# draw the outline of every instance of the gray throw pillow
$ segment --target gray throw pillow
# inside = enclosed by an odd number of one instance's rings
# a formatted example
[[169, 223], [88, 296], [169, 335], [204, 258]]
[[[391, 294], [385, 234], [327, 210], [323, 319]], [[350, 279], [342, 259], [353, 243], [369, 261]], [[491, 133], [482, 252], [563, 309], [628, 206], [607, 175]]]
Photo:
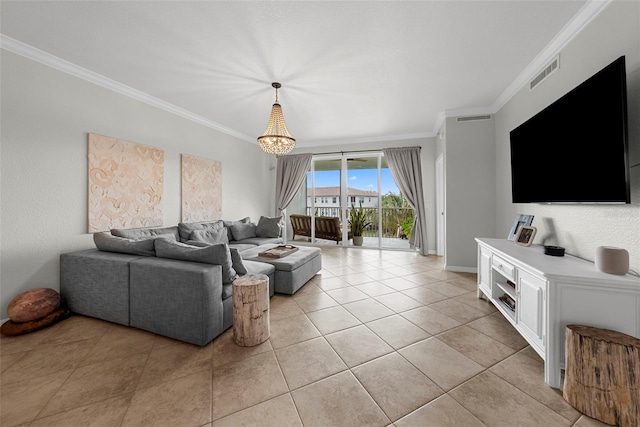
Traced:
[[232, 265], [231, 255], [228, 245], [223, 243], [198, 247], [175, 241], [170, 241], [166, 239], [154, 239], [156, 257], [219, 265], [222, 266], [222, 277], [223, 283], [227, 283], [231, 282], [236, 278], [237, 274]]
[[245, 224], [231, 225], [231, 231], [233, 236], [233, 240], [239, 241], [244, 239], [257, 237], [256, 232], [256, 225], [252, 223]]
[[115, 236], [120, 237], [136, 240], [146, 239], [150, 238], [154, 238], [166, 234], [173, 234], [177, 240], [179, 239], [178, 226], [171, 226], [173, 227], [155, 228], [147, 228], [125, 229], [111, 229], [111, 234]]
[[[135, 240], [111, 235], [109, 232], [101, 232], [97, 233], [94, 233], [93, 238], [95, 244], [98, 249], [102, 251], [145, 256], [155, 256], [154, 241], [153, 237], [146, 239]], [[174, 235], [163, 235], [159, 238], [171, 238], [175, 239]]]
[[179, 236], [181, 243], [191, 239], [191, 233], [196, 230], [218, 230], [224, 227], [224, 224], [222, 220], [217, 221], [201, 222], [186, 223], [182, 223], [182, 222], [178, 224]]
[[228, 231], [226, 227], [222, 227], [221, 229], [210, 229], [196, 230], [192, 231], [190, 237], [189, 241], [195, 241], [208, 243], [212, 244], [219, 243], [229, 243], [228, 236]]
[[228, 232], [228, 238], [230, 242], [234, 239], [230, 228], [232, 224], [233, 225], [237, 225], [246, 224], [251, 222], [250, 217], [246, 217], [242, 219], [237, 221], [231, 221], [223, 220], [223, 223], [226, 228], [227, 226]]
[[230, 251], [232, 260], [232, 264], [234, 269], [239, 275], [243, 275], [247, 274], [247, 270], [243, 263], [243, 261], [240, 255], [238, 250], [235, 248], [230, 248]]
[[189, 240], [185, 242], [182, 243], [186, 243], [185, 244], [198, 247], [206, 247], [212, 245], [212, 244], [204, 242], [192, 240]]
[[262, 237], [271, 238], [280, 237], [280, 228], [279, 224], [281, 220], [281, 216], [272, 218], [261, 216], [256, 228], [256, 233], [257, 237]]

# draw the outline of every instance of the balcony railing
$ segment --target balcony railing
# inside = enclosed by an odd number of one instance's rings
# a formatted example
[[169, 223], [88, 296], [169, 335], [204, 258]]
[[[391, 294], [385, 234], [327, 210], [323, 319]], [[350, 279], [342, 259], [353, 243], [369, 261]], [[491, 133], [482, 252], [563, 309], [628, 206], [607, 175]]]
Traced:
[[[414, 218], [414, 210], [411, 208], [381, 207], [382, 219], [382, 238], [407, 238], [406, 234], [403, 232], [402, 225], [409, 218]], [[367, 217], [371, 224], [365, 230], [363, 235], [366, 237], [378, 237], [378, 226], [379, 222], [378, 215], [378, 208], [363, 208]], [[315, 216], [327, 216], [340, 217], [341, 208], [335, 207], [315, 207]], [[312, 215], [312, 208], [307, 207], [307, 215]], [[349, 216], [349, 212], [351, 208], [347, 208], [347, 219]]]

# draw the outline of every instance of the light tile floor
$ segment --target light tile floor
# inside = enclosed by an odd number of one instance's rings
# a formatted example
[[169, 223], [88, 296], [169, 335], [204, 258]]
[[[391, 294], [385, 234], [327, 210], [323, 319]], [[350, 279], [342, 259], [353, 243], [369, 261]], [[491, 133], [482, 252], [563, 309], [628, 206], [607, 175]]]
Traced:
[[324, 269], [293, 296], [275, 295], [271, 300], [271, 339], [251, 349], [234, 345], [231, 329], [203, 348], [141, 331], [82, 316], [73, 316], [45, 330], [26, 335], [0, 338], [0, 424], [4, 426], [251, 426], [545, 426], [605, 426], [577, 412], [563, 400], [561, 392], [544, 385], [542, 360], [489, 302], [475, 298], [475, 275], [442, 271], [442, 259], [405, 252], [322, 247]]

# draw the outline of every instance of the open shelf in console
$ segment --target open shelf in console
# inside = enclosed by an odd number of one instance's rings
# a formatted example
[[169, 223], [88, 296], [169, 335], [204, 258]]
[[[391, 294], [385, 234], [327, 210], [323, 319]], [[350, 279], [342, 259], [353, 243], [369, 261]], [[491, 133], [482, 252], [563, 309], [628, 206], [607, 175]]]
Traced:
[[492, 298], [495, 302], [498, 309], [503, 312], [503, 314], [515, 322], [516, 315], [517, 299], [516, 293], [515, 283], [507, 277], [506, 277], [502, 271], [494, 267], [492, 275]]

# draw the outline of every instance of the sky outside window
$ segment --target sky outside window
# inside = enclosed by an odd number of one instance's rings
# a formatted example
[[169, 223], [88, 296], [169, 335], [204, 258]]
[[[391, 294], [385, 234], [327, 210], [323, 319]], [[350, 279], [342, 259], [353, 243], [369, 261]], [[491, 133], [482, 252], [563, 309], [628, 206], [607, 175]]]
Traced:
[[[348, 187], [362, 190], [373, 191], [377, 191], [377, 169], [350, 169], [347, 175]], [[315, 171], [315, 187], [335, 187], [340, 185], [340, 170], [333, 170], [329, 171]], [[394, 181], [388, 168], [381, 168], [382, 186], [382, 195], [386, 194], [390, 192], [396, 194], [400, 193]], [[307, 180], [309, 187], [311, 184], [311, 173], [307, 172]]]

